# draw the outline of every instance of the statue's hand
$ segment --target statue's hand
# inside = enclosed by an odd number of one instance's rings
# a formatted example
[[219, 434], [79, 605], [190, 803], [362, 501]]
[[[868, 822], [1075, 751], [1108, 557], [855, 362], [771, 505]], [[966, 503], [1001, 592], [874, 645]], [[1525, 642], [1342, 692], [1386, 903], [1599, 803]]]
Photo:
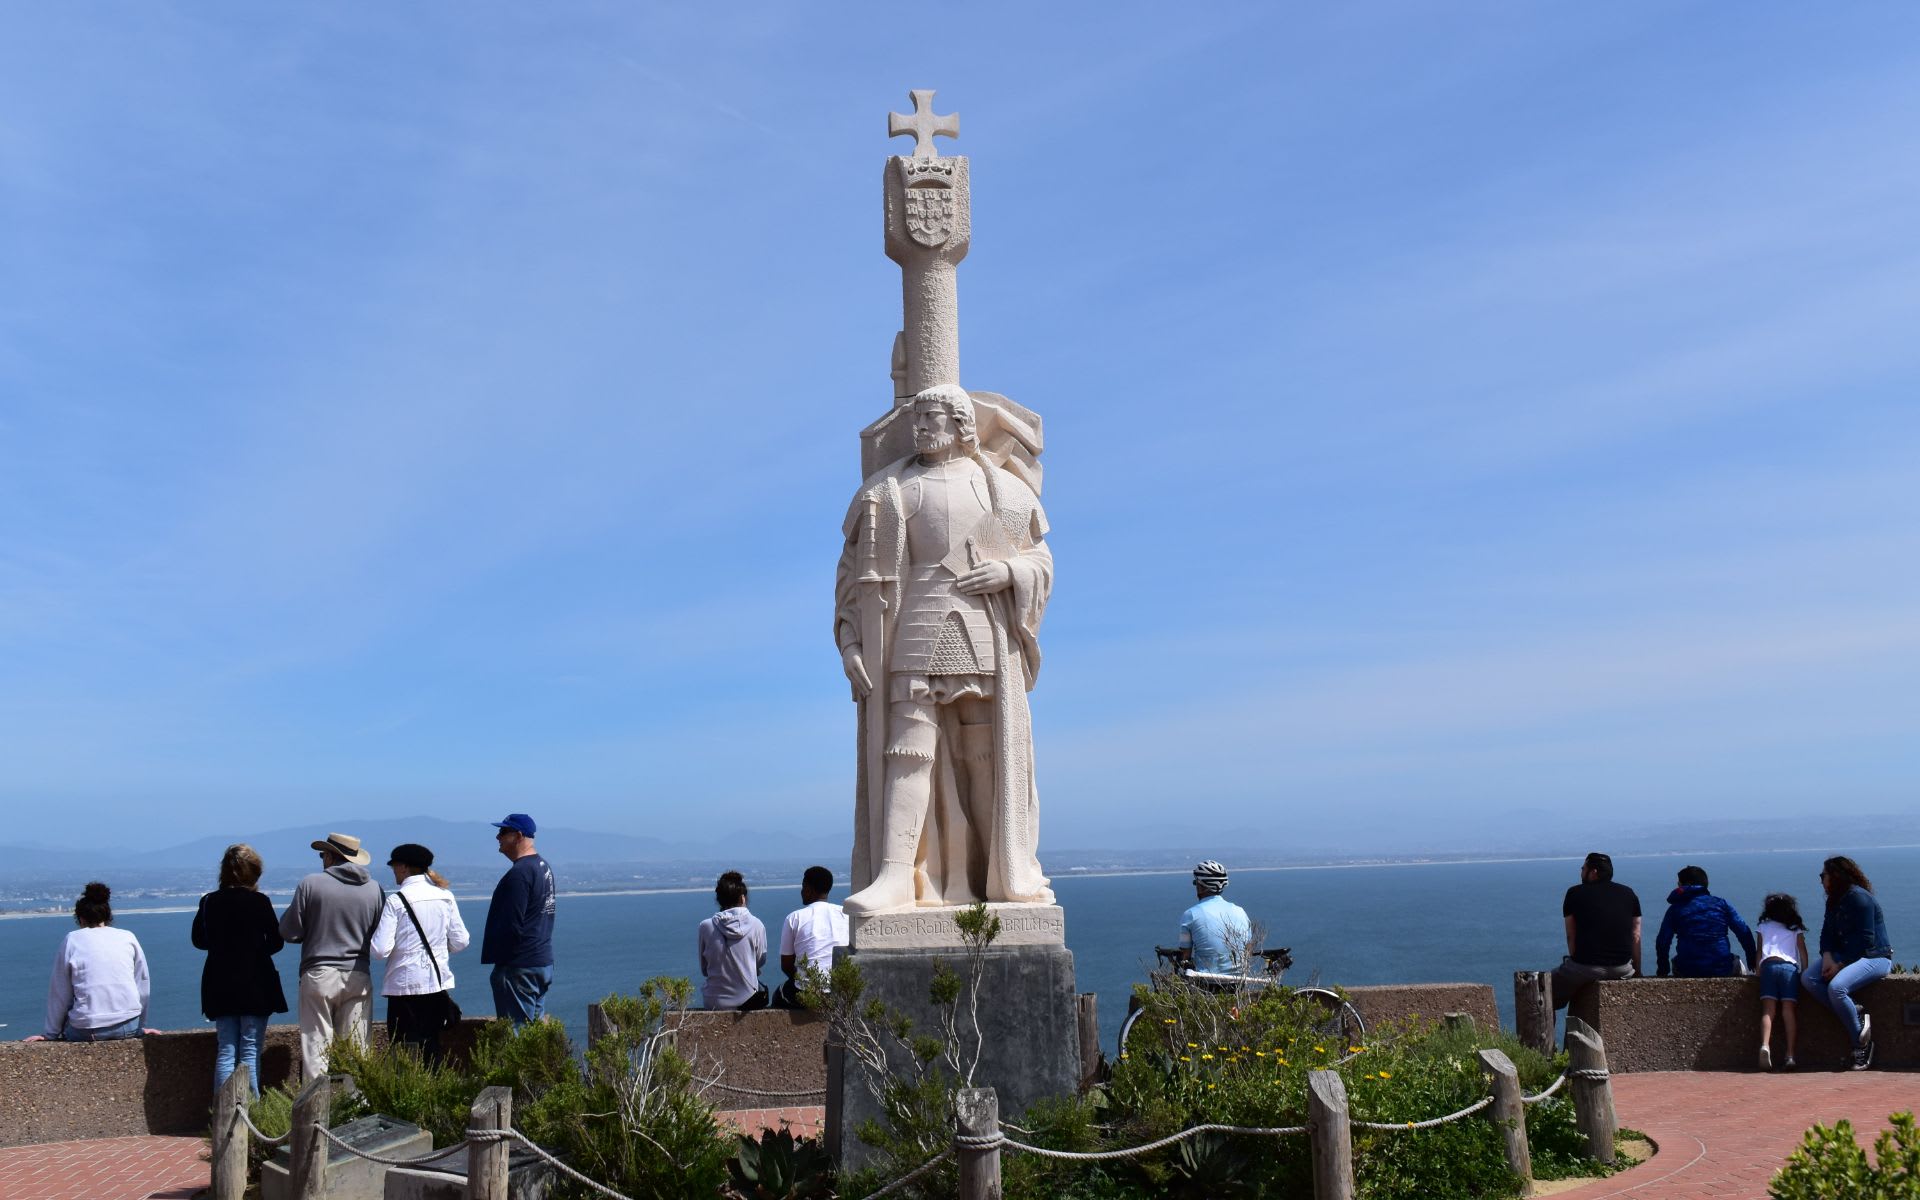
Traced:
[[872, 691], [872, 684], [859, 647], [851, 645], [842, 649], [843, 670], [852, 688], [855, 701], [863, 699]]
[[969, 570], [958, 578], [956, 586], [963, 594], [976, 595], [1004, 590], [1010, 586], [1012, 581], [1011, 567], [1004, 561], [987, 561]]

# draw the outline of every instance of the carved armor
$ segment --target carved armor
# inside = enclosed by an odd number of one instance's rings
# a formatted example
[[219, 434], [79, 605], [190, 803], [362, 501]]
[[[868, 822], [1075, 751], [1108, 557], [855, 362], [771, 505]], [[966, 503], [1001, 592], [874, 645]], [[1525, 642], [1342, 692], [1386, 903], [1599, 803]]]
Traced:
[[977, 563], [968, 540], [976, 540], [983, 518], [992, 518], [991, 500], [981, 467], [970, 458], [957, 458], [939, 465], [910, 467], [901, 482], [901, 501], [907, 531], [908, 569], [902, 594], [898, 631], [889, 668], [895, 674], [951, 675], [992, 673], [996, 664], [986, 596], [967, 596], [954, 586], [958, 573]]

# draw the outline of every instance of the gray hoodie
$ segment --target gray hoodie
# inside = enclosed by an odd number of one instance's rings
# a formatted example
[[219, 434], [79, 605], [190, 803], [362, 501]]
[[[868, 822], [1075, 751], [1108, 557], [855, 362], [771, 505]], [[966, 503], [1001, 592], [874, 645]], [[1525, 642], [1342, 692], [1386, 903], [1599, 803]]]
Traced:
[[360, 972], [369, 971], [369, 944], [384, 902], [384, 890], [372, 880], [365, 867], [354, 864], [340, 864], [302, 878], [279, 923], [280, 932], [285, 941], [302, 945], [301, 970], [318, 965], [337, 966]]
[[766, 933], [762, 922], [743, 906], [723, 910], [699, 924], [698, 947], [701, 969], [704, 977], [703, 1002], [708, 1010], [737, 1009], [756, 994], [760, 986], [759, 973], [767, 957]]

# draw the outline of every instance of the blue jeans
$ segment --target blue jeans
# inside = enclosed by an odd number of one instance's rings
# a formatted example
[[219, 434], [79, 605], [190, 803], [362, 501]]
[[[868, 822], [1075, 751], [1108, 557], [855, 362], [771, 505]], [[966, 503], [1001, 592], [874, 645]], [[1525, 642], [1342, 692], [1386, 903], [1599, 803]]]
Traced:
[[119, 1024], [91, 1029], [84, 1029], [67, 1024], [59, 1039], [71, 1042], [86, 1042], [129, 1039], [143, 1036], [141, 1018], [137, 1016]]
[[1762, 999], [1771, 999], [1788, 1003], [1796, 1003], [1798, 999], [1798, 982], [1800, 971], [1797, 963], [1776, 959], [1769, 959], [1761, 964], [1759, 969], [1760, 993]]
[[541, 1018], [545, 1007], [545, 998], [552, 982], [553, 966], [519, 967], [495, 965], [490, 980], [497, 1017], [511, 1020], [516, 1027]]
[[244, 1067], [248, 1074], [253, 1094], [259, 1094], [258, 1062], [269, 1019], [267, 1014], [255, 1015], [223, 1016], [214, 1019], [216, 1036], [215, 1089], [217, 1093], [237, 1067]]
[[1861, 1022], [1857, 1007], [1852, 997], [1853, 992], [1888, 975], [1892, 965], [1890, 958], [1862, 958], [1847, 964], [1839, 969], [1831, 980], [1821, 979], [1822, 963], [1817, 960], [1811, 963], [1801, 978], [1802, 988], [1815, 1000], [1830, 1007], [1848, 1030], [1850, 1046], [1860, 1045]]

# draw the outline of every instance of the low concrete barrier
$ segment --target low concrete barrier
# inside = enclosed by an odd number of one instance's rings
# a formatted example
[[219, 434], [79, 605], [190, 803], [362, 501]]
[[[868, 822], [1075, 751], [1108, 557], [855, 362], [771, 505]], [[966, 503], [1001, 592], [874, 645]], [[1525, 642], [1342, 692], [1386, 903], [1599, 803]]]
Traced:
[[[209, 1028], [103, 1043], [0, 1043], [0, 1146], [142, 1134], [194, 1135], [206, 1132], [213, 1099], [214, 1034]], [[719, 1077], [710, 1097], [721, 1109], [806, 1106], [825, 1103], [825, 1020], [812, 1013], [765, 1010], [753, 1013], [688, 1012], [681, 1019], [680, 1050], [691, 1057], [701, 1078]], [[1483, 1029], [1499, 1025], [1492, 987], [1478, 984], [1422, 984], [1348, 988], [1352, 1001], [1370, 1026], [1414, 1016], [1439, 1021], [1448, 1012], [1469, 1012]], [[294, 1025], [270, 1026], [263, 1056], [261, 1083], [268, 1088], [298, 1077], [298, 1036]], [[470, 1018], [443, 1039], [450, 1054], [463, 1055], [484, 1021]], [[384, 1023], [374, 1023], [375, 1039], [384, 1038]], [[1116, 1029], [1123, 1012], [1109, 1017]]]
[[[1757, 1069], [1759, 982], [1751, 977], [1712, 979], [1647, 978], [1590, 984], [1574, 997], [1569, 1011], [1597, 1029], [1605, 1040], [1611, 1070], [1618, 1072]], [[1886, 977], [1858, 994], [1855, 999], [1872, 1018], [1876, 1068], [1920, 1068], [1920, 976], [1908, 974]], [[1833, 1069], [1847, 1064], [1850, 1048], [1834, 1013], [1803, 995], [1797, 1005], [1799, 1031], [1797, 1060], [1801, 1069]], [[1784, 1034], [1776, 1018], [1773, 1044], [1776, 1061], [1784, 1056]]]
[[[96, 1043], [0, 1042], [0, 1147], [60, 1141], [149, 1134], [188, 1136], [206, 1133], [213, 1100], [214, 1032], [204, 1029], [162, 1032], [141, 1038]], [[261, 1087], [272, 1087], [299, 1076], [298, 1028], [294, 1025], [270, 1025], [261, 1058]], [[442, 1037], [450, 1054], [464, 1054], [484, 1021], [473, 1019]], [[384, 1022], [373, 1025], [375, 1041], [384, 1040]]]

